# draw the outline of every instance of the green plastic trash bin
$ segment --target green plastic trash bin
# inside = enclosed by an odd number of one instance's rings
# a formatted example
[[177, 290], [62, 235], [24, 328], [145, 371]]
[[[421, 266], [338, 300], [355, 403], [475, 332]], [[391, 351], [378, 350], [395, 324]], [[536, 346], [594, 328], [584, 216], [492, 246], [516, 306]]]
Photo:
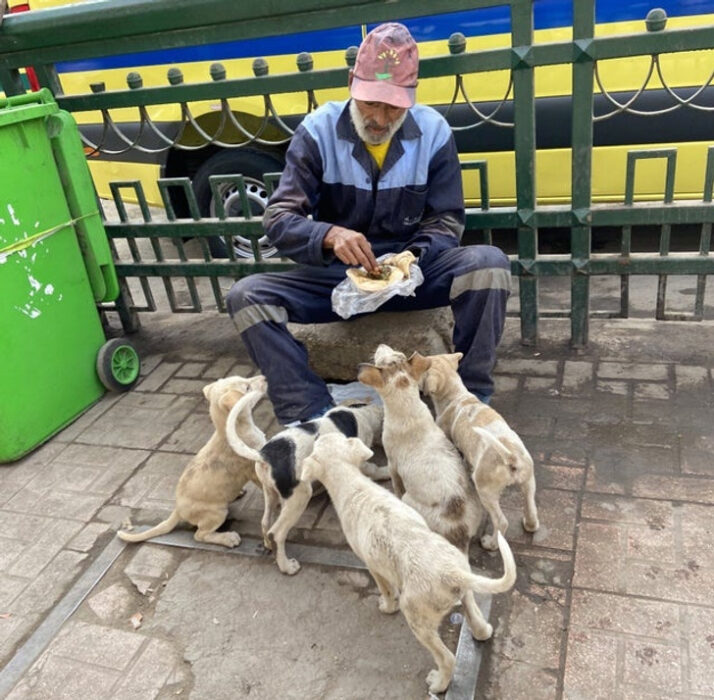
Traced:
[[0, 463], [18, 459], [64, 427], [104, 394], [105, 386], [99, 376], [116, 366], [120, 385], [131, 386], [138, 376], [138, 359], [130, 345], [115, 341], [106, 344], [96, 302], [115, 300], [119, 287], [76, 125], [69, 114], [59, 109], [48, 90], [0, 100]]

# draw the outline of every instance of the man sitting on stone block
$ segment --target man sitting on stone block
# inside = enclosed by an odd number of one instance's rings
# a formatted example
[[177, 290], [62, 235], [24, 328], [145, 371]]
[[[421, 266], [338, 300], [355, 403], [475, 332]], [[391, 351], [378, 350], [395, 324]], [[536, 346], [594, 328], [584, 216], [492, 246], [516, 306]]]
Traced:
[[292, 138], [280, 182], [269, 202], [263, 221], [267, 237], [280, 253], [302, 265], [293, 271], [251, 275], [236, 282], [227, 295], [227, 308], [251, 356], [268, 381], [268, 393], [279, 421], [284, 425], [317, 418], [334, 404], [325, 382], [310, 369], [305, 347], [288, 332], [286, 323], [323, 323], [341, 320], [331, 309], [331, 291], [345, 278], [347, 266], [363, 266], [368, 273], [377, 271], [376, 256], [411, 250], [425, 278], [414, 296], [394, 296], [379, 308], [386, 311], [403, 311], [451, 306], [454, 317], [453, 349], [464, 354], [458, 370], [467, 388], [485, 402], [493, 393], [492, 371], [505, 320], [506, 303], [510, 290], [510, 265], [507, 256], [497, 247], [482, 245], [459, 247], [465, 220], [460, 164], [453, 136], [445, 119], [431, 107], [415, 104], [418, 69], [418, 47], [406, 27], [396, 22], [378, 26], [364, 38], [349, 76], [350, 101], [327, 103], [305, 117]]

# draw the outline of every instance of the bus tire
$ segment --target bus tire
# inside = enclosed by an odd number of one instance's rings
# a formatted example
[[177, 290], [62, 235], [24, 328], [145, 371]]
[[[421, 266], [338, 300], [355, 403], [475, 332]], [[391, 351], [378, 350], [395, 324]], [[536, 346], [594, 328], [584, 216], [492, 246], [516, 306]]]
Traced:
[[[252, 215], [257, 218], [261, 218], [267, 204], [267, 191], [263, 182], [264, 174], [270, 172], [281, 172], [285, 164], [278, 154], [242, 147], [234, 149], [224, 149], [209, 158], [198, 169], [193, 179], [193, 187], [202, 216], [217, 217], [217, 211], [209, 181], [210, 175], [227, 174], [243, 174]], [[220, 189], [227, 215], [242, 216], [240, 198], [236, 188], [229, 183], [225, 183]], [[237, 236], [233, 238], [235, 256], [241, 258], [253, 258], [251, 239]], [[212, 237], [207, 240], [212, 255], [217, 258], [225, 258], [229, 257], [224, 238]], [[262, 257], [275, 256], [277, 252], [264, 235], [259, 241]]]

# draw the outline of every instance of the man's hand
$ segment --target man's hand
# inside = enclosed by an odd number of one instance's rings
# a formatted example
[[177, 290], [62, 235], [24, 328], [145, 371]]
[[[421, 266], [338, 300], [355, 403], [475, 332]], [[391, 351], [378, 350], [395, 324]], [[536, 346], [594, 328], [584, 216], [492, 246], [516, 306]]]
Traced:
[[323, 240], [323, 248], [332, 249], [337, 258], [347, 265], [362, 265], [367, 272], [374, 272], [379, 268], [371, 246], [364, 234], [338, 226], [333, 226], [327, 233]]

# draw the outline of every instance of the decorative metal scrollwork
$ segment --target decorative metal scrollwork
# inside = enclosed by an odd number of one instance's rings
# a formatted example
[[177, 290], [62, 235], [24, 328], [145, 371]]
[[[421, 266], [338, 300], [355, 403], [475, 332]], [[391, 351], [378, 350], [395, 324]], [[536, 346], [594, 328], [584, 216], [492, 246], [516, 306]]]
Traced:
[[[85, 133], [80, 134], [84, 143], [90, 150], [89, 155], [99, 152], [108, 155], [120, 155], [133, 149], [148, 154], [160, 153], [173, 148], [188, 151], [196, 150], [212, 145], [228, 148], [239, 148], [254, 144], [273, 147], [287, 144], [295, 131], [287, 125], [277, 112], [270, 95], [263, 95], [264, 109], [257, 128], [251, 131], [236, 118], [227, 98], [221, 98], [219, 122], [213, 133], [208, 133], [199, 123], [194, 115], [188, 102], [180, 102], [180, 116], [176, 133], [170, 138], [156, 124], [144, 105], [137, 106], [139, 116], [136, 134], [133, 138], [128, 138], [107, 109], [102, 109], [102, 131], [98, 143], [94, 143]], [[304, 52], [297, 56], [298, 69], [302, 72], [311, 70], [313, 65], [312, 55]], [[224, 80], [227, 72], [221, 63], [213, 63], [210, 68], [211, 78], [215, 81]], [[256, 76], [268, 75], [268, 65], [264, 58], [256, 58], [253, 63], [253, 71]], [[130, 72], [127, 76], [127, 83], [130, 89], [141, 88], [144, 84], [138, 72]], [[179, 86], [183, 81], [182, 72], [177, 68], [170, 68], [167, 75], [170, 84]], [[310, 113], [319, 106], [313, 90], [307, 89], [306, 113]], [[222, 140], [227, 130], [232, 128], [244, 138], [238, 142]], [[285, 134], [282, 138], [262, 138], [268, 126]], [[192, 130], [192, 135], [198, 136], [198, 143], [184, 143], [184, 137], [189, 126]], [[148, 146], [142, 139], [148, 132], [159, 141], [157, 145]], [[347, 63], [354, 62], [355, 47], [350, 47], [346, 53]], [[93, 84], [92, 89], [95, 93], [104, 91], [104, 84]], [[119, 141], [120, 147], [110, 145], [106, 142], [110, 136]]]
[[[486, 124], [507, 128], [513, 128], [515, 123], [497, 120], [496, 116], [509, 100], [513, 87], [513, 76], [512, 71], [509, 76], [509, 82], [504, 96], [489, 114], [484, 114], [467, 94], [462, 74], [455, 74], [455, 88], [449, 105], [444, 114], [447, 119], [460, 94], [472, 114], [476, 116], [479, 120], [467, 125], [451, 127], [453, 132], [458, 132], [480, 127]], [[463, 53], [466, 47], [466, 40], [464, 35], [458, 31], [449, 36], [448, 44], [449, 50], [452, 55]]]
[[[663, 73], [659, 54], [652, 54], [649, 68], [644, 81], [639, 89], [625, 102], [619, 102], [603, 85], [597, 63], [595, 61], [595, 79], [602, 94], [605, 98], [614, 108], [607, 112], [593, 117], [593, 121], [602, 121], [621, 113], [627, 113], [642, 116], [657, 116], [672, 112], [683, 107], [708, 112], [714, 112], [714, 105], [710, 106], [695, 103], [695, 99], [701, 95], [712, 83], [714, 79], [714, 69], [702, 86], [686, 98], [681, 97], [668, 83]], [[651, 110], [643, 110], [632, 107], [637, 101], [646, 89], [655, 71], [665, 91], [674, 101], [672, 105], [661, 109]], [[665, 11], [660, 8], [655, 8], [649, 11], [645, 19], [646, 28], [648, 32], [657, 32], [665, 30], [668, 18]]]
[[[601, 93], [613, 108], [605, 113], [593, 116], [594, 121], [601, 121], [622, 113], [627, 113], [642, 116], [654, 116], [667, 114], [683, 107], [709, 112], [714, 112], [714, 107], [695, 103], [695, 99], [701, 95], [711, 85], [714, 78], [714, 70], [702, 86], [696, 89], [694, 93], [685, 98], [681, 97], [668, 83], [663, 73], [659, 55], [654, 53], [651, 57], [650, 65], [644, 81], [637, 91], [625, 101], [621, 102], [609, 92], [603, 84], [597, 62], [595, 64], [595, 79]], [[659, 79], [666, 93], [674, 100], [674, 104], [661, 109], [651, 110], [637, 109], [633, 106], [645, 91], [655, 73]]]
[[[237, 118], [226, 97], [219, 98], [220, 107], [217, 125], [209, 132], [194, 115], [188, 101], [179, 102], [180, 114], [174, 134], [168, 134], [159, 128], [145, 106], [138, 105], [138, 120], [131, 123], [133, 136], [129, 137], [115, 120], [107, 108], [101, 109], [102, 125], [100, 136], [96, 143], [85, 133], [81, 135], [89, 155], [100, 152], [106, 155], [120, 155], [132, 150], [148, 154], [161, 153], [173, 148], [185, 151], [198, 150], [210, 145], [233, 149], [252, 145], [275, 147], [287, 144], [295, 132], [278, 113], [270, 94], [264, 94], [263, 99], [263, 112], [256, 126], [249, 128]], [[473, 123], [451, 127], [454, 132], [463, 131], [489, 124], [500, 127], [513, 128], [514, 124], [497, 118], [506, 104], [512, 99], [513, 79], [511, 74], [504, 97], [486, 114], [467, 94], [463, 75], [455, 74], [453, 94], [444, 114], [447, 118], [456, 105], [465, 104], [474, 119]], [[449, 50], [452, 55], [465, 51], [466, 41], [464, 35], [458, 32], [451, 35], [448, 41]], [[313, 59], [311, 53], [303, 52], [296, 57], [298, 72], [305, 73], [313, 70]], [[226, 69], [221, 63], [215, 63], [210, 66], [210, 76], [214, 83], [226, 79]], [[263, 58], [253, 60], [253, 72], [256, 77], [268, 75], [269, 69], [267, 61]], [[313, 89], [309, 87], [306, 91], [306, 115], [320, 107]], [[127, 76], [127, 84], [131, 90], [143, 88], [143, 80], [139, 73], [132, 71]], [[167, 75], [170, 85], [181, 85], [184, 79], [180, 68], [170, 68]], [[345, 62], [351, 68], [354, 64], [358, 48], [352, 45], [345, 51]], [[104, 83], [91, 85], [93, 93], [104, 92]], [[226, 140], [229, 132], [239, 136], [240, 140]], [[192, 138], [187, 140], [189, 130]]]

